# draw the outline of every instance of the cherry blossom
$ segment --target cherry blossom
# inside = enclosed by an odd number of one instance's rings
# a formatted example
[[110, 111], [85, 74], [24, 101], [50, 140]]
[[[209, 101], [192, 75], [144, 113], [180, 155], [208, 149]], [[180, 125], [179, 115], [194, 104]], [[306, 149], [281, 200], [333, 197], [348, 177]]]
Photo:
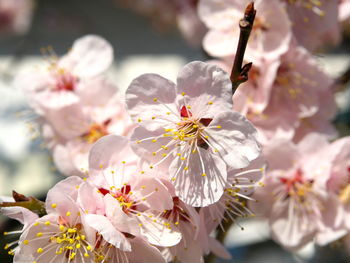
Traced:
[[100, 106], [75, 104], [56, 110], [50, 110], [46, 111], [44, 120], [49, 129], [54, 133], [48, 136], [43, 132], [44, 138], [49, 146], [51, 146], [54, 161], [60, 171], [66, 175], [79, 175], [83, 176], [88, 167], [88, 154], [93, 144], [102, 137], [109, 134], [113, 134], [125, 136], [129, 135], [134, 126], [125, 110], [125, 105], [116, 94], [105, 104]]
[[28, 72], [18, 75], [15, 82], [16, 86], [25, 91], [32, 106], [39, 115], [46, 109], [57, 109], [80, 102], [87, 103], [93, 102], [98, 105], [106, 102], [115, 91], [114, 85], [106, 85], [105, 79], [101, 74], [111, 65], [113, 58], [113, 50], [110, 44], [101, 37], [93, 35], [87, 35], [75, 41], [71, 49], [68, 54], [59, 59], [53, 52], [51, 48], [48, 49], [48, 55], [49, 65], [45, 70]]
[[138, 171], [133, 155], [126, 138], [119, 136], [109, 135], [99, 140], [93, 147], [90, 152], [89, 163], [89, 175], [88, 180], [97, 187], [104, 204], [106, 212], [106, 216], [110, 221], [118, 230], [132, 234], [132, 235], [146, 238], [151, 244], [161, 246], [169, 246], [177, 244], [180, 240], [181, 236], [176, 228], [172, 228], [166, 218], [158, 216], [165, 211], [173, 208], [173, 202], [171, 196], [163, 183], [158, 179], [149, 175], [143, 171]]
[[310, 242], [315, 238], [319, 244], [324, 245], [333, 241], [339, 238], [339, 232], [335, 230], [339, 227], [339, 217], [334, 217], [340, 207], [336, 199], [327, 194], [327, 190], [326, 185], [330, 175], [331, 162], [329, 160], [329, 152], [322, 150], [329, 145], [325, 138], [316, 134], [308, 134], [298, 145], [286, 140], [276, 140], [270, 143], [268, 147], [265, 147], [264, 153], [269, 165], [269, 169], [263, 181], [265, 187], [257, 189], [253, 196], [259, 203], [252, 202], [251, 207], [258, 215], [262, 215], [268, 218], [271, 227], [272, 237], [283, 246], [288, 249], [295, 250], [305, 245]]
[[34, 6], [34, 2], [31, 0], [0, 0], [0, 34], [24, 34], [29, 30], [31, 23], [33, 12]]
[[256, 140], [256, 132], [252, 125], [242, 116], [236, 112], [232, 111], [231, 88], [231, 83], [227, 74], [215, 66], [200, 62], [192, 62], [184, 67], [179, 73], [176, 85], [170, 81], [158, 75], [152, 74], [145, 74], [135, 79], [130, 85], [126, 93], [126, 103], [132, 119], [139, 124], [132, 136], [133, 148], [139, 156], [151, 162], [150, 168], [159, 167], [169, 167], [169, 176], [176, 189], [176, 193], [184, 202], [193, 206], [205, 206], [218, 200], [223, 193], [223, 189], [227, 179], [226, 166], [241, 168], [246, 166], [259, 155], [260, 151], [259, 145]]
[[288, 13], [293, 26], [293, 34], [298, 43], [311, 51], [314, 51], [328, 44], [336, 45], [340, 40], [340, 27], [338, 23], [338, 5], [337, 1], [321, 0], [316, 1], [310, 0], [296, 1], [282, 0], [285, 4]]
[[[288, 50], [289, 44], [292, 36], [291, 31], [291, 24], [287, 14], [282, 5], [279, 1], [272, 0], [267, 3], [262, 0], [258, 0], [254, 2], [257, 12], [252, 32], [245, 56], [246, 59], [255, 63], [260, 63], [260, 59], [264, 58], [269, 59], [275, 59]], [[198, 11], [201, 19], [209, 29], [203, 41], [203, 47], [210, 55], [218, 57], [224, 57], [231, 56], [235, 54], [239, 36], [239, 22], [246, 7], [251, 1], [247, 0], [241, 1], [203, 0], [199, 2]]]
[[350, 17], [350, 1], [348, 0], [340, 0], [339, 7], [339, 20], [342, 22], [348, 22], [348, 21]]

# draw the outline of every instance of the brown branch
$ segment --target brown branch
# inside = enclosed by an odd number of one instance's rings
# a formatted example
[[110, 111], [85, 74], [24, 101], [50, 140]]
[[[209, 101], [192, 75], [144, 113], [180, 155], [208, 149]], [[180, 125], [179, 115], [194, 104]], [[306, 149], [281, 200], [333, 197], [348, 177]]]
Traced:
[[45, 203], [39, 200], [34, 197], [27, 197], [14, 191], [13, 192], [13, 197], [15, 201], [16, 202], [4, 202], [0, 203], [0, 208], [19, 207], [23, 207], [39, 215], [40, 217], [46, 215]]
[[256, 12], [254, 6], [254, 2], [251, 2], [246, 8], [244, 16], [239, 22], [240, 32], [239, 40], [235, 57], [233, 67], [231, 73], [230, 79], [232, 83], [232, 94], [236, 91], [239, 85], [247, 81], [248, 79], [248, 74], [251, 67], [252, 63], [247, 64], [242, 67], [243, 62], [247, 44], [252, 30], [255, 18]]

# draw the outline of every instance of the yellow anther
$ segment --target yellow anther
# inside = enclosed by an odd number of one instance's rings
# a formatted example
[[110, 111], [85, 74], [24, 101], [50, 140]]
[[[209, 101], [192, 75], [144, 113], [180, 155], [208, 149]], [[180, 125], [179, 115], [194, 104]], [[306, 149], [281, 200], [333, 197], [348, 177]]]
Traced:
[[152, 116], [151, 119], [153, 120], [157, 117], [154, 116]]
[[154, 98], [153, 101], [156, 102], [159, 100], [156, 98]]
[[65, 227], [62, 225], [59, 226], [60, 231], [63, 231], [61, 232], [65, 231]]
[[39, 225], [39, 222], [36, 222], [32, 225], [37, 226]]
[[74, 228], [69, 228], [68, 231], [68, 233], [75, 233], [78, 231]]
[[171, 178], [172, 181], [175, 181], [176, 179], [176, 177]]
[[29, 244], [29, 240], [24, 240], [23, 243], [24, 245], [28, 245]]
[[123, 161], [122, 160], [122, 164], [125, 164], [127, 162]]
[[143, 226], [140, 222], [139, 226], [142, 227]]
[[181, 95], [184, 96], [187, 94], [184, 92], [182, 92]]
[[81, 186], [77, 185], [75, 187], [76, 189], [80, 189], [78, 188]]
[[40, 237], [44, 234], [42, 232], [38, 232], [36, 235], [38, 237]]
[[212, 105], [214, 103], [212, 101], [208, 101], [208, 105]]
[[81, 239], [84, 240], [85, 240], [86, 236], [85, 238], [85, 235], [81, 235]]
[[155, 167], [151, 165], [150, 164], [149, 168], [152, 169]]
[[138, 117], [137, 122], [141, 123], [139, 122], [142, 122], [141, 118], [139, 118]]
[[37, 254], [38, 252], [39, 254], [43, 252], [44, 251], [43, 248], [38, 248], [37, 250]]
[[69, 210], [67, 213], [66, 211], [66, 216], [70, 216], [71, 214], [71, 212]]
[[189, 169], [186, 165], [186, 167], [184, 167], [184, 170], [187, 171]]
[[153, 152], [152, 155], [155, 156], [156, 156], [156, 152]]
[[100, 163], [99, 168], [102, 169], [103, 167], [102, 163], [101, 165]]
[[79, 242], [77, 245], [76, 243], [76, 247], [78, 250], [81, 246]]
[[141, 142], [142, 141], [138, 140], [137, 139], [136, 144], [140, 144]]
[[170, 112], [166, 112], [167, 115], [170, 115], [172, 113]]
[[89, 254], [88, 253], [84, 253], [84, 257], [88, 258], [89, 256]]
[[55, 203], [51, 204], [51, 206], [52, 208], [56, 208], [58, 206], [56, 205], [58, 204]]
[[69, 258], [72, 260], [75, 258], [76, 253], [74, 252], [73, 251]]
[[155, 139], [152, 140], [153, 144], [154, 143], [158, 141]]
[[146, 172], [144, 171], [140, 171], [141, 174], [144, 174]]
[[221, 129], [223, 127], [221, 125], [217, 125], [216, 128]]
[[52, 223], [50, 221], [46, 221], [44, 224], [48, 226]]
[[175, 221], [175, 225], [179, 225], [179, 224], [178, 220], [176, 223]]
[[165, 153], [163, 153], [162, 156], [165, 157], [168, 155]]
[[85, 248], [89, 251], [93, 250], [91, 249], [93, 248], [89, 245]]
[[202, 176], [205, 177], [206, 175], [206, 173], [202, 173]]

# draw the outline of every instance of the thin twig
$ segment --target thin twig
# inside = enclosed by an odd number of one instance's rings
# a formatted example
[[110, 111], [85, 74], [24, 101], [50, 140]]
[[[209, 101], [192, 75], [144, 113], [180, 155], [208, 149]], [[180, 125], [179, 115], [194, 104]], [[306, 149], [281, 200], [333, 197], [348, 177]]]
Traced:
[[246, 82], [248, 79], [248, 73], [252, 65], [252, 63], [247, 64], [242, 67], [245, 52], [246, 48], [253, 26], [255, 18], [256, 12], [254, 6], [254, 2], [252, 2], [246, 7], [244, 17], [239, 21], [240, 33], [239, 40], [236, 53], [234, 62], [230, 77], [232, 84], [232, 92], [234, 93], [237, 89], [240, 84]]

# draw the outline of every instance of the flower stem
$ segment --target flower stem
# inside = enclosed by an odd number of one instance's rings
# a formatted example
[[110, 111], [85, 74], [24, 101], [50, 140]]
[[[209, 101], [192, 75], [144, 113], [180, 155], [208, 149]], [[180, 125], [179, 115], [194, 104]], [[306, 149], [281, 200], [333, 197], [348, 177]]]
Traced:
[[13, 207], [20, 206], [18, 207], [23, 207], [39, 215], [40, 217], [46, 215], [45, 203], [39, 200], [34, 197], [27, 197], [14, 191], [13, 192], [13, 197], [15, 201], [16, 202], [4, 202], [0, 203], [0, 208]]
[[254, 2], [252, 2], [246, 7], [244, 17], [239, 21], [240, 33], [239, 40], [235, 57], [233, 66], [230, 77], [232, 84], [232, 93], [234, 94], [240, 84], [246, 82], [248, 79], [248, 74], [251, 67], [253, 63], [249, 63], [243, 66], [242, 66], [246, 49], [247, 43], [252, 30], [255, 18], [256, 12], [254, 6]]

